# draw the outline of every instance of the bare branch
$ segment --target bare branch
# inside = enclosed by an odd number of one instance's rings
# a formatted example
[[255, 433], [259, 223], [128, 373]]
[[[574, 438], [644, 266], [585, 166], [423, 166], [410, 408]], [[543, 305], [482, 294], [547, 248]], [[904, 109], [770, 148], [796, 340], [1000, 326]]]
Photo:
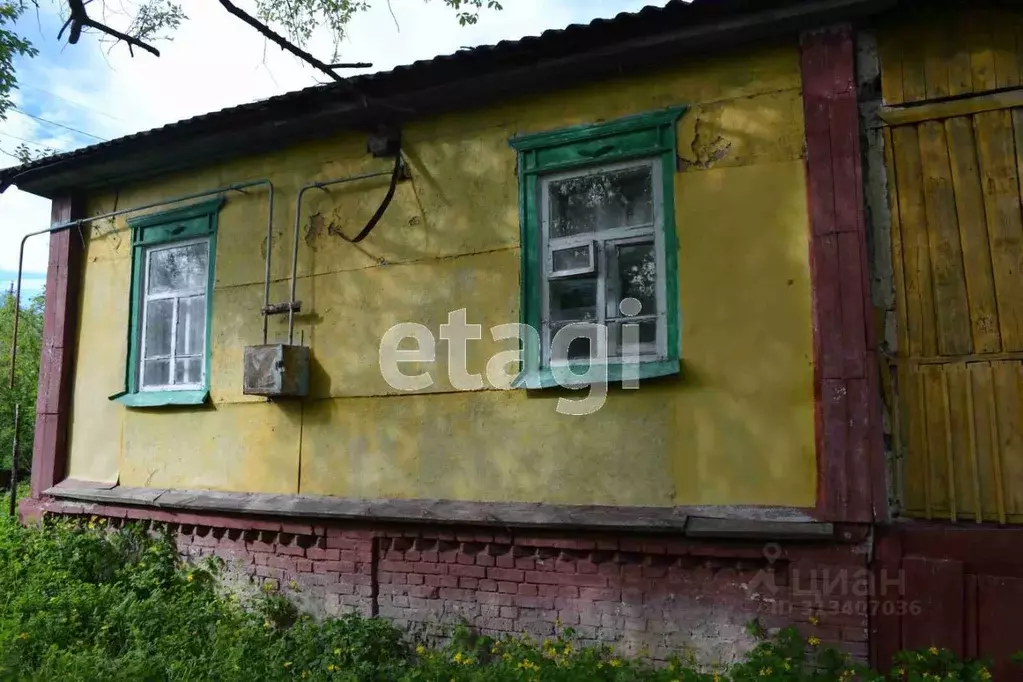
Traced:
[[400, 33], [400, 26], [391, 4], [391, 0], [387, 0], [387, 6], [390, 13], [392, 19], [395, 25], [396, 30]]
[[367, 62], [353, 62], [349, 63], [337, 63], [326, 65], [331, 69], [354, 68], [371, 68], [374, 64]]
[[160, 52], [155, 48], [140, 40], [92, 19], [88, 14], [85, 7], [85, 0], [68, 0], [70, 16], [58, 35], [59, 39], [62, 35], [64, 30], [70, 24], [68, 43], [75, 44], [79, 41], [83, 28], [92, 28], [108, 35], [127, 44], [130, 52], [134, 57], [132, 47], [138, 47], [147, 51], [156, 56], [160, 56]]
[[367, 100], [345, 79], [334, 72], [329, 65], [321, 61], [309, 53], [301, 49], [273, 30], [268, 26], [238, 7], [230, 0], [219, 0], [220, 4], [230, 13], [244, 22], [282, 49], [301, 59], [329, 76], [333, 80], [346, 86], [351, 92], [360, 96], [366, 105]]

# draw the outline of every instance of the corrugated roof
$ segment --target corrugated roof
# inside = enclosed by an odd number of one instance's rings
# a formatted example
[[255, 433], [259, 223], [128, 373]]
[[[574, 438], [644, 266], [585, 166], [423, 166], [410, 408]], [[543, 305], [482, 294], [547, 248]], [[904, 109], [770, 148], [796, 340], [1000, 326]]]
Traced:
[[[0, 171], [0, 189], [27, 180], [26, 189], [49, 196], [56, 190], [48, 177], [60, 170], [65, 175], [78, 168], [84, 176], [87, 166], [119, 162], [126, 154], [230, 130], [234, 132], [248, 125], [278, 126], [292, 118], [302, 117], [317, 107], [359, 104], [361, 95], [370, 99], [366, 105], [379, 118], [401, 117], [410, 113], [399, 108], [377, 107], [380, 99], [409, 91], [425, 91], [453, 81], [483, 77], [513, 69], [536, 66], [580, 53], [599, 51], [641, 37], [654, 37], [677, 30], [682, 26], [698, 26], [729, 17], [808, 5], [854, 5], [885, 0], [671, 0], [663, 7], [648, 6], [636, 12], [619, 14], [611, 19], [596, 19], [586, 24], [576, 24], [513, 41], [503, 41], [397, 67], [389, 71], [351, 77], [344, 81], [315, 86], [189, 118], [153, 129], [121, 137]], [[159, 161], [153, 157], [154, 168]]]

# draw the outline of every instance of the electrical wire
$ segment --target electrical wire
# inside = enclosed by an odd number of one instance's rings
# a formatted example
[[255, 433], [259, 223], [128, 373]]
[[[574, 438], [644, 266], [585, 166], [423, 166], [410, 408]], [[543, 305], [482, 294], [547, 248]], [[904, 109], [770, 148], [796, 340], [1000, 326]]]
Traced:
[[19, 83], [18, 88], [32, 90], [63, 101], [69, 104], [105, 117], [115, 121], [123, 122], [123, 120], [108, 113], [75, 100], [65, 97], [44, 89]]
[[62, 128], [75, 133], [96, 139], [103, 142], [109, 141], [107, 139], [78, 129], [37, 116], [24, 111], [16, 107], [11, 107], [11, 110], [38, 121], [47, 124]]
[[62, 147], [58, 147], [44, 144], [8, 133], [4, 132], [0, 132], [0, 136], [6, 137], [25, 143], [35, 146], [41, 149], [52, 149], [58, 151], [69, 151]]

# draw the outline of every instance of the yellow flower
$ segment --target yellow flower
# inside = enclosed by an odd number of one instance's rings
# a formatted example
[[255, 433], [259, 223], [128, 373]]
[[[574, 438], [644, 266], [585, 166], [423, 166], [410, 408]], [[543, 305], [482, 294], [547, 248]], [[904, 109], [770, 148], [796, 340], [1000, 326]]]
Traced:
[[616, 668], [621, 666], [622, 665], [622, 661], [616, 658], [613, 658], [609, 663], [611, 666]]
[[341, 654], [341, 650], [340, 648], [336, 648], [333, 652], [334, 655], [339, 655]]
[[454, 655], [453, 660], [453, 661], [457, 663], [461, 663], [463, 660], [463, 655], [460, 651]]
[[19, 634], [18, 639], [23, 640], [27, 640], [29, 637], [28, 633], [24, 632], [23, 632]]
[[462, 662], [463, 665], [472, 665], [474, 661], [471, 657], [465, 657]]
[[721, 678], [719, 674], [715, 672], [713, 675], [713, 682], [721, 682]]
[[815, 636], [810, 636], [807, 641], [810, 646], [817, 646], [822, 642], [819, 638]]
[[815, 625], [815, 626], [819, 624], [819, 618], [815, 616], [812, 616], [808, 619], [810, 624]]
[[415, 649], [417, 654], [422, 655], [426, 652], [426, 647], [422, 644], [418, 644]]
[[773, 671], [771, 667], [765, 667], [760, 670], [759, 673], [760, 676], [767, 676], [771, 675]]
[[502, 659], [506, 661], [510, 661], [512, 659], [512, 655], [511, 654], [506, 652], [507, 653], [502, 654]]
[[937, 655], [939, 654], [939, 650], [937, 647], [931, 646], [928, 650], [928, 652], [932, 655]]
[[984, 680], [990, 680], [992, 676], [988, 669], [982, 665], [979, 672], [979, 676]]
[[335, 665], [331, 664], [332, 665], [328, 665], [327, 668], [328, 672], [333, 672], [337, 669]]
[[192, 574], [188, 574], [187, 576], [187, 580], [188, 582], [192, 582], [194, 580], [194, 576]]

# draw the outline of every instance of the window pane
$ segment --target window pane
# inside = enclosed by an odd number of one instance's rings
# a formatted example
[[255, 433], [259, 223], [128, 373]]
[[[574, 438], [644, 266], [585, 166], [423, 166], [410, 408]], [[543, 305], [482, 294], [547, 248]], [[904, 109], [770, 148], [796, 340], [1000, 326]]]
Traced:
[[656, 297], [657, 281], [657, 269], [655, 252], [653, 244], [617, 245], [617, 260], [619, 283], [619, 303], [626, 298], [635, 298], [642, 305], [638, 312], [627, 311], [633, 314], [648, 315], [657, 313]]
[[[656, 349], [657, 333], [657, 324], [656, 320], [643, 320], [645, 321], [627, 322], [615, 325], [614, 334], [619, 335], [620, 345], [620, 354], [624, 355], [627, 341], [634, 344], [636, 341], [634, 336], [626, 340], [625, 330], [626, 325], [638, 326], [638, 343], [639, 347], [638, 354], [648, 354]], [[637, 330], [629, 329], [630, 335], [635, 335]]]
[[205, 290], [207, 277], [208, 242], [201, 242], [178, 247], [151, 250], [149, 256], [148, 291], [149, 295], [188, 290]]
[[169, 369], [170, 361], [166, 359], [161, 360], [145, 360], [143, 367], [143, 386], [160, 386], [169, 384]]
[[612, 171], [551, 182], [549, 186], [550, 200], [550, 236], [556, 238], [622, 227], [647, 225], [653, 223], [652, 182], [651, 168], [647, 165], [635, 168]]
[[206, 313], [205, 296], [198, 296], [179, 300], [175, 350], [177, 355], [194, 355], [204, 353]]
[[567, 357], [556, 357], [558, 348], [554, 341], [556, 334], [566, 326], [583, 322], [579, 320], [552, 325], [551, 330], [551, 350], [552, 354], [551, 361], [555, 362], [569, 360], [590, 359], [592, 350], [596, 345], [596, 340], [592, 337], [595, 332], [591, 327], [576, 328], [566, 331], [572, 338], [567, 350]]
[[172, 321], [174, 301], [170, 299], [159, 299], [150, 301], [146, 304], [145, 335], [145, 357], [166, 356], [171, 353]]
[[597, 278], [589, 277], [554, 280], [549, 281], [550, 301], [550, 321], [555, 322], [573, 320], [596, 320]]
[[175, 364], [175, 384], [199, 384], [202, 380], [202, 358], [194, 358], [178, 359]]
[[589, 268], [591, 267], [591, 255], [594, 247], [590, 244], [581, 246], [557, 250], [552, 251], [552, 271], [555, 273], [559, 272]]

